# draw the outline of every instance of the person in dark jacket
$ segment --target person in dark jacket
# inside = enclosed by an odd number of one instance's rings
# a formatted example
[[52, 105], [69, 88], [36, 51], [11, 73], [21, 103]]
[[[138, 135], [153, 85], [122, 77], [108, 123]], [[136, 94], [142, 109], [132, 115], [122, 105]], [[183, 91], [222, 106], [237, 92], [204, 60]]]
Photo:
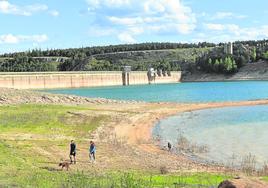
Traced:
[[71, 139], [70, 148], [70, 153], [69, 158], [70, 156], [70, 160], [71, 164], [73, 161], [75, 165], [76, 163], [76, 145], [74, 141], [72, 140]]
[[172, 147], [171, 143], [169, 141], [168, 143], [168, 150], [171, 151]]
[[96, 158], [96, 154], [95, 156], [96, 152], [96, 147], [94, 142], [92, 141], [90, 141], [89, 153], [89, 157], [91, 162], [95, 162]]

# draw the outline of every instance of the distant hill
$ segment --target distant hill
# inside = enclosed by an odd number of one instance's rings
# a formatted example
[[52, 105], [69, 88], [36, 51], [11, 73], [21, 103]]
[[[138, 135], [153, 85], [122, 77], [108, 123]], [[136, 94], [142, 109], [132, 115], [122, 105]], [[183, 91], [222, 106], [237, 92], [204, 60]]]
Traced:
[[141, 44], [120, 45], [97, 47], [91, 47], [72, 49], [67, 49], [47, 50], [43, 51], [39, 50], [32, 50], [32, 51], [4, 54], [0, 56], [0, 71], [13, 71], [17, 72], [26, 71], [110, 71], [121, 70], [124, 65], [132, 66], [132, 70], [143, 71], [141, 70], [146, 70], [150, 67], [159, 68], [169, 70], [181, 70], [181, 66], [185, 67], [186, 64], [195, 64], [196, 58], [216, 46], [215, 44], [211, 43], [186, 44], [178, 43], [143, 43]]
[[10, 53], [2, 54], [0, 57], [15, 57], [21, 55], [23, 55], [29, 57], [49, 57], [53, 56], [62, 57], [73, 57], [82, 52], [85, 56], [89, 57], [93, 55], [101, 54], [114, 53], [120, 52], [135, 51], [161, 50], [177, 49], [188, 48], [197, 48], [210, 47], [214, 47], [217, 45], [216, 44], [204, 42], [196, 44], [186, 43], [170, 43], [166, 42], [160, 43], [154, 42], [156, 43], [150, 43], [130, 44], [114, 45], [106, 46], [84, 47], [80, 48], [60, 49], [50, 49], [46, 50], [34, 49], [29, 51], [23, 52]]
[[133, 70], [141, 70], [146, 71], [151, 66], [157, 68], [159, 65], [168, 63], [170, 65], [170, 69], [175, 70], [187, 69], [190, 65], [195, 65], [196, 59], [204, 54], [209, 52], [213, 47], [204, 47], [202, 48], [187, 48], [177, 49], [155, 50], [137, 51], [125, 52], [121, 52], [95, 55], [92, 57], [98, 61], [102, 61], [109, 62], [112, 64], [118, 65], [118, 69], [119, 68], [124, 65], [131, 65]]
[[268, 40], [262, 40], [258, 41], [238, 41], [234, 43], [234, 54], [225, 54], [223, 49], [224, 43], [216, 44], [203, 42], [198, 44], [168, 43], [148, 43], [121, 45], [91, 47], [68, 49], [49, 49], [44, 51], [37, 49], [30, 51], [6, 54], [0, 55], [0, 71], [13, 72], [36, 71], [110, 71], [121, 70], [124, 65], [132, 66], [132, 70], [137, 71], [144, 71], [151, 67], [167, 71], [172, 70], [181, 70], [187, 73], [198, 70], [205, 73], [212, 73], [223, 74], [236, 72], [247, 63], [260, 60], [264, 60], [268, 58]]

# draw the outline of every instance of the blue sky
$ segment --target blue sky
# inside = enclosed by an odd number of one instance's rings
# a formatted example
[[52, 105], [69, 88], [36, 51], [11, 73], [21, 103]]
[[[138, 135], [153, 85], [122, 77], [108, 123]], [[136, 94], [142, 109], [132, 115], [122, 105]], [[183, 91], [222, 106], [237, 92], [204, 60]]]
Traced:
[[44, 49], [51, 48], [70, 48], [86, 46], [108, 45], [113, 44], [150, 42], [191, 42], [193, 43], [205, 41], [212, 42], [220, 42], [240, 40], [251, 40], [268, 38], [268, 0], [159, 0], [49, 0], [0, 0], [0, 53], [19, 51], [23, 51], [31, 49], [40, 48]]

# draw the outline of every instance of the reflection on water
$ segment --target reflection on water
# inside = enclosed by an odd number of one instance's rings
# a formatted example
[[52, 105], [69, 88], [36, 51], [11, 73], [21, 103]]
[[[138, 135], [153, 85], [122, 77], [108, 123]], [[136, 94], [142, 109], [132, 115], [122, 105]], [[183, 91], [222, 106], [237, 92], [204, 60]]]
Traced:
[[177, 146], [177, 141], [181, 134], [190, 142], [200, 146], [205, 146], [209, 148], [207, 152], [196, 153], [199, 159], [206, 161], [219, 163], [227, 165], [230, 163], [238, 163], [242, 161], [245, 156], [249, 156], [250, 153], [256, 157], [256, 161], [259, 166], [268, 161], [268, 108], [267, 104], [262, 106], [231, 107], [223, 108], [202, 110], [190, 112], [186, 112], [160, 121], [153, 130], [153, 134], [158, 136], [161, 138], [162, 144], [166, 144], [168, 141]]

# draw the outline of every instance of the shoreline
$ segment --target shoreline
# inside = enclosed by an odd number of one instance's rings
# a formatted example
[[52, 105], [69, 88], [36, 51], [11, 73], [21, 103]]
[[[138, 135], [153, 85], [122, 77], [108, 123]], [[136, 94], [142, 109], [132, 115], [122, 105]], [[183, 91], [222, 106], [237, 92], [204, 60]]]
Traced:
[[[266, 100], [257, 100], [247, 101], [229, 102], [209, 103], [166, 103], [168, 109], [167, 112], [160, 112], [156, 115], [149, 118], [145, 117], [148, 122], [151, 122], [146, 125], [145, 128], [147, 128], [146, 132], [151, 132], [151, 128], [156, 124], [158, 120], [166, 118], [170, 116], [189, 111], [193, 111], [200, 110], [216, 108], [233, 107], [245, 106], [264, 105], [268, 105], [268, 99]], [[141, 124], [141, 122], [135, 123], [139, 126], [135, 126], [134, 130], [141, 129], [139, 128], [144, 129], [144, 127], [145, 126]], [[133, 140], [133, 137], [129, 137], [131, 138], [129, 139], [130, 143], [135, 143], [139, 137]], [[147, 137], [142, 137], [147, 141], [148, 141], [153, 138], [151, 137], [153, 136], [145, 136]], [[160, 104], [154, 103], [145, 103], [148, 104], [154, 105], [158, 105]], [[176, 108], [176, 107], [181, 109], [173, 109]]]
[[[200, 110], [204, 109], [243, 106], [264, 105], [268, 105], [268, 100], [243, 101], [239, 102], [198, 103], [189, 104], [183, 103], [172, 103], [168, 102], [154, 103], [130, 101], [121, 101], [105, 99], [96, 99], [81, 97], [66, 95], [61, 95], [22, 90], [6, 89], [0, 89], [0, 106], [27, 104], [36, 104], [45, 105], [50, 104], [57, 105], [80, 106], [91, 107], [95, 112], [105, 111], [117, 117], [115, 121], [111, 122], [108, 122], [100, 127], [101, 131], [96, 130], [92, 136], [98, 142], [106, 142], [100, 138], [102, 131], [107, 135], [113, 136], [114, 132], [116, 141], [126, 143], [128, 147], [133, 148], [133, 151], [138, 151], [138, 154], [134, 152], [134, 156], [136, 163], [132, 168], [136, 168], [138, 167], [148, 169], [158, 169], [162, 165], [166, 165], [170, 168], [171, 172], [177, 172], [181, 170], [185, 172], [191, 171], [212, 172], [220, 172], [224, 173], [227, 169], [223, 166], [219, 166], [210, 164], [205, 164], [192, 160], [188, 157], [180, 155], [171, 154], [159, 147], [156, 141], [153, 140], [152, 129], [159, 120], [182, 112]], [[123, 155], [119, 160], [125, 160], [130, 162], [131, 158], [125, 159]], [[144, 153], [148, 157], [147, 162], [143, 161]]]
[[[181, 113], [189, 111], [201, 110], [208, 109], [217, 108], [232, 107], [247, 106], [264, 105], [268, 105], [268, 100], [259, 100], [255, 101], [250, 101], [232, 102], [214, 103], [192, 104], [172, 104], [168, 103], [165, 112], [157, 112], [152, 115], [145, 114], [140, 116], [137, 120], [133, 121], [131, 125], [126, 125], [123, 127], [119, 125], [115, 127], [116, 133], [119, 138], [123, 138], [127, 139], [128, 144], [138, 148], [147, 152], [153, 152], [157, 154], [164, 153], [167, 155], [171, 155], [166, 151], [165, 151], [158, 146], [156, 141], [153, 140], [152, 130], [155, 125], [159, 120]], [[171, 154], [179, 160], [185, 158], [195, 165], [200, 166], [206, 165], [209, 166], [210, 170], [214, 171], [216, 169], [221, 171], [225, 171], [227, 167], [219, 164], [205, 163], [195, 160], [191, 159], [190, 157], [185, 155], [181, 155]]]

